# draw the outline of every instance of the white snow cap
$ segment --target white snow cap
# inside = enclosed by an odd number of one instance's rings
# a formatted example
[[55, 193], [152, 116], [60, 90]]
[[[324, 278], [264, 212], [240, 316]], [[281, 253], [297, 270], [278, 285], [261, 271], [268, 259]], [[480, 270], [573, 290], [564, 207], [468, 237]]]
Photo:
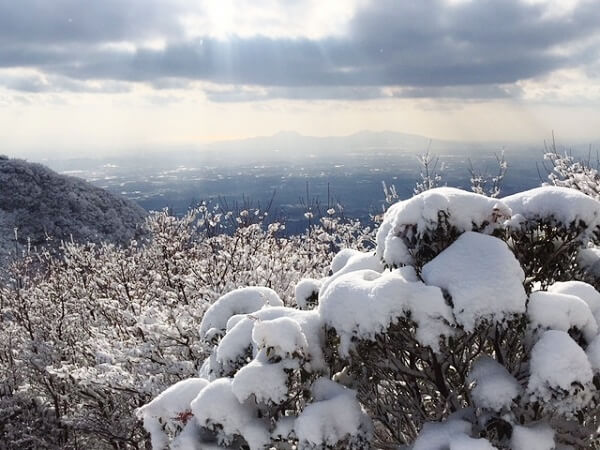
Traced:
[[[399, 318], [410, 314], [413, 321], [417, 323], [416, 338], [424, 345], [430, 346], [434, 351], [439, 349], [440, 336], [448, 336], [453, 332], [450, 326], [453, 322], [452, 313], [439, 288], [412, 281], [413, 269], [409, 270], [379, 273], [371, 270], [361, 270], [343, 275], [333, 281], [323, 293], [318, 310], [326, 324], [335, 329], [340, 338], [340, 352], [344, 355], [348, 355], [354, 337], [362, 339], [373, 339], [376, 334], [383, 332]], [[409, 281], [404, 277], [403, 272], [409, 276]]]
[[587, 303], [597, 323], [600, 322], [600, 293], [590, 284], [580, 281], [568, 281], [564, 282], [556, 282], [547, 288], [549, 292], [573, 295], [579, 297]]
[[[593, 376], [591, 365], [583, 349], [565, 331], [550, 330], [545, 332], [538, 342], [534, 346], [531, 353], [530, 376], [527, 389], [534, 399], [538, 399], [543, 402], [554, 402], [558, 410], [564, 413], [570, 412], [579, 408], [585, 403], [589, 393], [587, 392]], [[558, 398], [557, 393], [562, 393]]]
[[538, 424], [537, 425], [525, 427], [517, 425], [513, 426], [511, 441], [511, 449], [516, 450], [553, 450], [555, 446], [554, 436], [555, 432], [548, 424]]
[[[457, 228], [459, 232], [472, 231], [474, 227], [491, 229], [501, 226], [503, 222], [511, 216], [511, 210], [499, 200], [454, 188], [445, 187], [428, 190], [405, 201], [399, 202], [391, 206], [385, 214], [384, 219], [377, 233], [377, 255], [389, 265], [413, 264], [412, 258], [403, 240], [399, 235], [405, 235], [409, 238], [421, 236], [427, 231], [435, 228], [438, 224], [440, 211], [444, 212], [448, 217], [449, 224]], [[410, 228], [415, 227], [414, 233]]]
[[471, 391], [473, 399], [477, 407], [498, 411], [510, 408], [512, 401], [521, 393], [521, 387], [518, 382], [506, 369], [506, 368], [493, 359], [488, 356], [481, 356], [474, 363], [469, 374], [468, 381], [476, 383]]
[[307, 300], [314, 295], [318, 296], [319, 291], [322, 284], [322, 280], [309, 278], [306, 278], [301, 280], [296, 284], [295, 289], [295, 295], [296, 305], [301, 309], [308, 309], [309, 305]]
[[239, 314], [248, 314], [257, 311], [266, 305], [273, 306], [283, 306], [283, 303], [275, 291], [266, 287], [246, 287], [239, 288], [224, 295], [217, 300], [205, 313], [200, 325], [200, 334], [205, 337], [214, 335], [212, 333], [222, 334], [225, 330], [229, 319], [233, 316]]
[[[493, 449], [487, 441], [478, 439], [476, 440], [470, 438], [471, 426], [469, 422], [462, 420], [450, 418], [444, 422], [426, 422], [413, 445], [412, 450], [422, 450], [477, 449], [487, 450]], [[483, 445], [478, 447], [475, 445]], [[464, 447], [459, 445], [465, 445]]]
[[191, 408], [198, 425], [207, 427], [216, 426], [222, 429], [222, 433], [230, 438], [235, 435], [240, 435], [245, 439], [251, 450], [257, 450], [262, 449], [269, 443], [270, 437], [265, 425], [258, 418], [258, 412], [253, 401], [241, 403], [234, 394], [232, 388], [232, 378], [221, 378], [212, 382], [202, 390], [198, 396], [191, 403]]
[[[257, 324], [267, 328], [258, 332], [257, 339], [261, 344], [275, 339], [274, 335], [267, 336], [279, 323], [265, 325], [266, 322], [285, 317], [296, 322], [299, 326], [302, 334], [306, 341], [306, 347], [295, 326], [285, 332], [281, 339], [286, 350], [298, 345], [303, 348], [304, 355], [310, 362], [305, 364], [305, 368], [311, 368], [315, 370], [319, 370], [325, 367], [322, 350], [324, 335], [321, 319], [317, 310], [302, 311], [294, 308], [280, 307], [268, 307], [255, 312], [250, 316], [245, 316], [238, 320], [235, 325], [229, 329], [216, 348], [216, 355], [208, 361], [210, 366], [203, 368], [209, 371], [219, 365], [223, 368], [226, 374], [234, 369], [238, 360], [245, 357], [249, 347], [252, 347], [252, 354], [256, 355], [260, 348], [252, 339], [254, 328]], [[284, 349], [280, 347], [280, 352]]]
[[473, 232], [465, 232], [456, 241], [423, 267], [422, 276], [426, 284], [437, 286], [444, 289], [451, 295], [454, 306], [453, 310], [457, 321], [469, 332], [473, 330], [479, 320], [484, 319], [501, 322], [516, 314], [525, 313], [527, 296], [523, 287], [524, 273], [519, 263], [504, 241], [484, 234]]
[[356, 399], [356, 392], [334, 382], [327, 378], [319, 378], [313, 385], [311, 389], [314, 401], [306, 406], [295, 422], [294, 429], [301, 446], [314, 446], [319, 448], [335, 444], [343, 439], [357, 435], [361, 429], [366, 433], [370, 433], [371, 425], [369, 418], [363, 411], [359, 403]]
[[531, 293], [528, 306], [528, 314], [533, 328], [539, 327], [545, 329], [561, 330], [566, 332], [575, 327], [581, 330], [587, 342], [590, 342], [598, 333], [598, 326], [590, 308], [587, 303], [578, 296], [560, 293], [539, 291]]
[[209, 384], [208, 380], [201, 378], [189, 378], [181, 381], [169, 387], [155, 398], [149, 403], [143, 406], [136, 411], [136, 416], [143, 421], [145, 430], [150, 433], [151, 437], [152, 448], [158, 450], [165, 448], [168, 443], [168, 439], [162, 428], [164, 423], [167, 427], [173, 428], [176, 424], [181, 426], [182, 422], [174, 423], [180, 416], [191, 410], [191, 402], [198, 394], [201, 390]]
[[260, 321], [254, 325], [252, 333], [252, 339], [257, 348], [269, 350], [269, 356], [274, 355], [284, 358], [289, 357], [295, 353], [304, 354], [308, 348], [307, 340], [298, 322], [289, 317], [280, 317], [275, 319]]
[[600, 335], [597, 335], [586, 348], [586, 354], [594, 373], [600, 373]]
[[288, 390], [287, 385], [288, 377], [284, 369], [292, 369], [298, 366], [297, 361], [284, 360], [277, 363], [270, 363], [265, 355], [263, 350], [258, 354], [256, 358], [242, 368], [235, 374], [232, 385], [232, 390], [234, 394], [240, 402], [244, 402], [254, 394], [257, 402], [278, 404], [284, 401], [287, 397]]
[[591, 230], [599, 224], [600, 216], [600, 202], [575, 189], [553, 186], [543, 186], [509, 196], [501, 199], [515, 214], [519, 214], [527, 220], [533, 220], [553, 217], [562, 224], [567, 225], [572, 222], [582, 220]]
[[377, 272], [383, 272], [384, 267], [378, 256], [371, 252], [369, 253], [365, 253], [353, 250], [351, 256], [347, 258], [344, 255], [345, 264], [337, 269], [330, 277], [323, 279], [321, 285], [319, 293], [319, 299], [331, 283], [340, 277], [348, 273], [360, 270], [371, 270]]

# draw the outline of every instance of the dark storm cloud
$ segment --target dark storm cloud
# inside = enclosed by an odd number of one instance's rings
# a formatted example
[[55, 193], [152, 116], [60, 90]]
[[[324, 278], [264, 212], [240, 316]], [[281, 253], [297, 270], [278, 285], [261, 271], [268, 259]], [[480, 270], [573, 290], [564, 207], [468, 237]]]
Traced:
[[[400, 1], [376, 0], [357, 12], [345, 37], [318, 40], [257, 37], [220, 40], [208, 38], [185, 41], [177, 26], [177, 12], [164, 13], [165, 4], [157, 1], [124, 1], [89, 2], [89, 11], [81, 11], [82, 2], [61, 0], [57, 2], [34, 1], [43, 10], [51, 9], [48, 20], [35, 10], [34, 18], [18, 12], [20, 2], [0, 2], [0, 67], [29, 67], [79, 81], [94, 79], [149, 82], [154, 86], [199, 80], [220, 84], [263, 87], [262, 91], [238, 89], [207, 92], [213, 101], [242, 101], [273, 98], [332, 98], [365, 99], [384, 95], [382, 87], [403, 86], [397, 95], [405, 97], [442, 96], [492, 98], [515, 93], [503, 86], [544, 74], [563, 67], [594, 67], [598, 62], [598, 49], [589, 43], [598, 32], [600, 8], [595, 0], [583, 1], [567, 16], [549, 16], [544, 6], [527, 4], [517, 0], [483, 0], [451, 5], [441, 0]], [[103, 43], [153, 37], [167, 36], [167, 46], [162, 50], [139, 48], [133, 52], [101, 47]], [[570, 44], [577, 44], [577, 51], [564, 51]]]

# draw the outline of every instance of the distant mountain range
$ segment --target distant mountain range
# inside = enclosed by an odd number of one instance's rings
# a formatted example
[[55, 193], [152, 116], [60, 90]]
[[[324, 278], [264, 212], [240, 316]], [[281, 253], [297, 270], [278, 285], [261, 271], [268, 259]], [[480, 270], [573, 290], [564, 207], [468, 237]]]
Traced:
[[[42, 165], [0, 156], [0, 259], [5, 258], [19, 246], [29, 243], [34, 246], [48, 245], [56, 246], [63, 240], [72, 240], [78, 242], [95, 242], [106, 241], [114, 243], [124, 243], [138, 235], [140, 225], [147, 213], [135, 203], [105, 191], [81, 179], [59, 174]], [[18, 243], [15, 245], [15, 228]]]

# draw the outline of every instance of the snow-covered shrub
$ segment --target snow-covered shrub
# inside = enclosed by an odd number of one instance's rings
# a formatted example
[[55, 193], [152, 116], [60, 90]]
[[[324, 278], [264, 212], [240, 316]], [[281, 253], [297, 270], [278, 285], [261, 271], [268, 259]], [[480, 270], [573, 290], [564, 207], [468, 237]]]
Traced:
[[[170, 443], [175, 447], [181, 442], [232, 448], [298, 448], [323, 449], [411, 447], [417, 449], [513, 448], [517, 449], [600, 448], [600, 338], [597, 318], [600, 296], [593, 286], [576, 279], [581, 273], [579, 252], [592, 250], [597, 238], [600, 202], [567, 188], [545, 187], [498, 200], [449, 188], [432, 189], [390, 207], [377, 234], [377, 247], [374, 252], [340, 251], [320, 281], [302, 281], [296, 289], [296, 299], [316, 294], [317, 303], [310, 310], [296, 300], [298, 308], [254, 301], [251, 293], [237, 297], [238, 307], [225, 309], [217, 339], [209, 332], [203, 337], [211, 349], [198, 374], [209, 383], [193, 398], [189, 397], [178, 414], [191, 411], [188, 422]], [[168, 439], [168, 433], [152, 428], [153, 439]], [[217, 312], [229, 300], [225, 295], [210, 308]]]
[[[301, 236], [282, 236], [283, 223], [261, 224], [263, 214], [241, 210], [238, 215], [210, 209], [203, 205], [180, 219], [163, 212], [154, 214], [147, 219], [147, 242], [132, 242], [126, 246], [65, 244], [60, 256], [29, 253], [2, 272], [6, 279], [0, 286], [0, 442], [10, 448], [45, 448], [41, 441], [51, 448], [142, 448], [148, 436], [133, 412], [173, 384], [196, 375], [211, 348], [200, 325], [208, 308], [221, 296], [242, 286], [252, 286], [258, 308], [266, 302], [273, 306], [294, 303], [295, 285], [302, 277], [321, 277], [338, 248], [351, 246], [360, 249], [372, 245], [373, 233], [356, 222], [345, 221], [328, 214], [328, 228], [318, 223]], [[168, 414], [156, 424], [156, 412], [147, 412], [154, 418], [148, 422], [174, 436], [187, 421], [186, 409], [176, 421], [167, 408]], [[211, 324], [216, 340], [225, 331], [226, 321]], [[248, 313], [247, 307], [230, 313]]]

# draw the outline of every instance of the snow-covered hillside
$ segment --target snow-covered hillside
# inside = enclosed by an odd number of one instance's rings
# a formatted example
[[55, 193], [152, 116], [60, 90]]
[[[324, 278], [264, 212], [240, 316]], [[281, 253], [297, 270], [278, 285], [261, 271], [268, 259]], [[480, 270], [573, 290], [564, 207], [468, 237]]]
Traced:
[[60, 175], [42, 165], [2, 156], [0, 160], [0, 260], [15, 250], [15, 227], [20, 244], [25, 244], [29, 241], [34, 247], [49, 243], [54, 245], [62, 240], [73, 240], [77, 242], [96, 242], [105, 241], [117, 243], [123, 243], [135, 237], [138, 231], [138, 226], [144, 219], [146, 212], [140, 207], [133, 203], [94, 186], [81, 179]]

